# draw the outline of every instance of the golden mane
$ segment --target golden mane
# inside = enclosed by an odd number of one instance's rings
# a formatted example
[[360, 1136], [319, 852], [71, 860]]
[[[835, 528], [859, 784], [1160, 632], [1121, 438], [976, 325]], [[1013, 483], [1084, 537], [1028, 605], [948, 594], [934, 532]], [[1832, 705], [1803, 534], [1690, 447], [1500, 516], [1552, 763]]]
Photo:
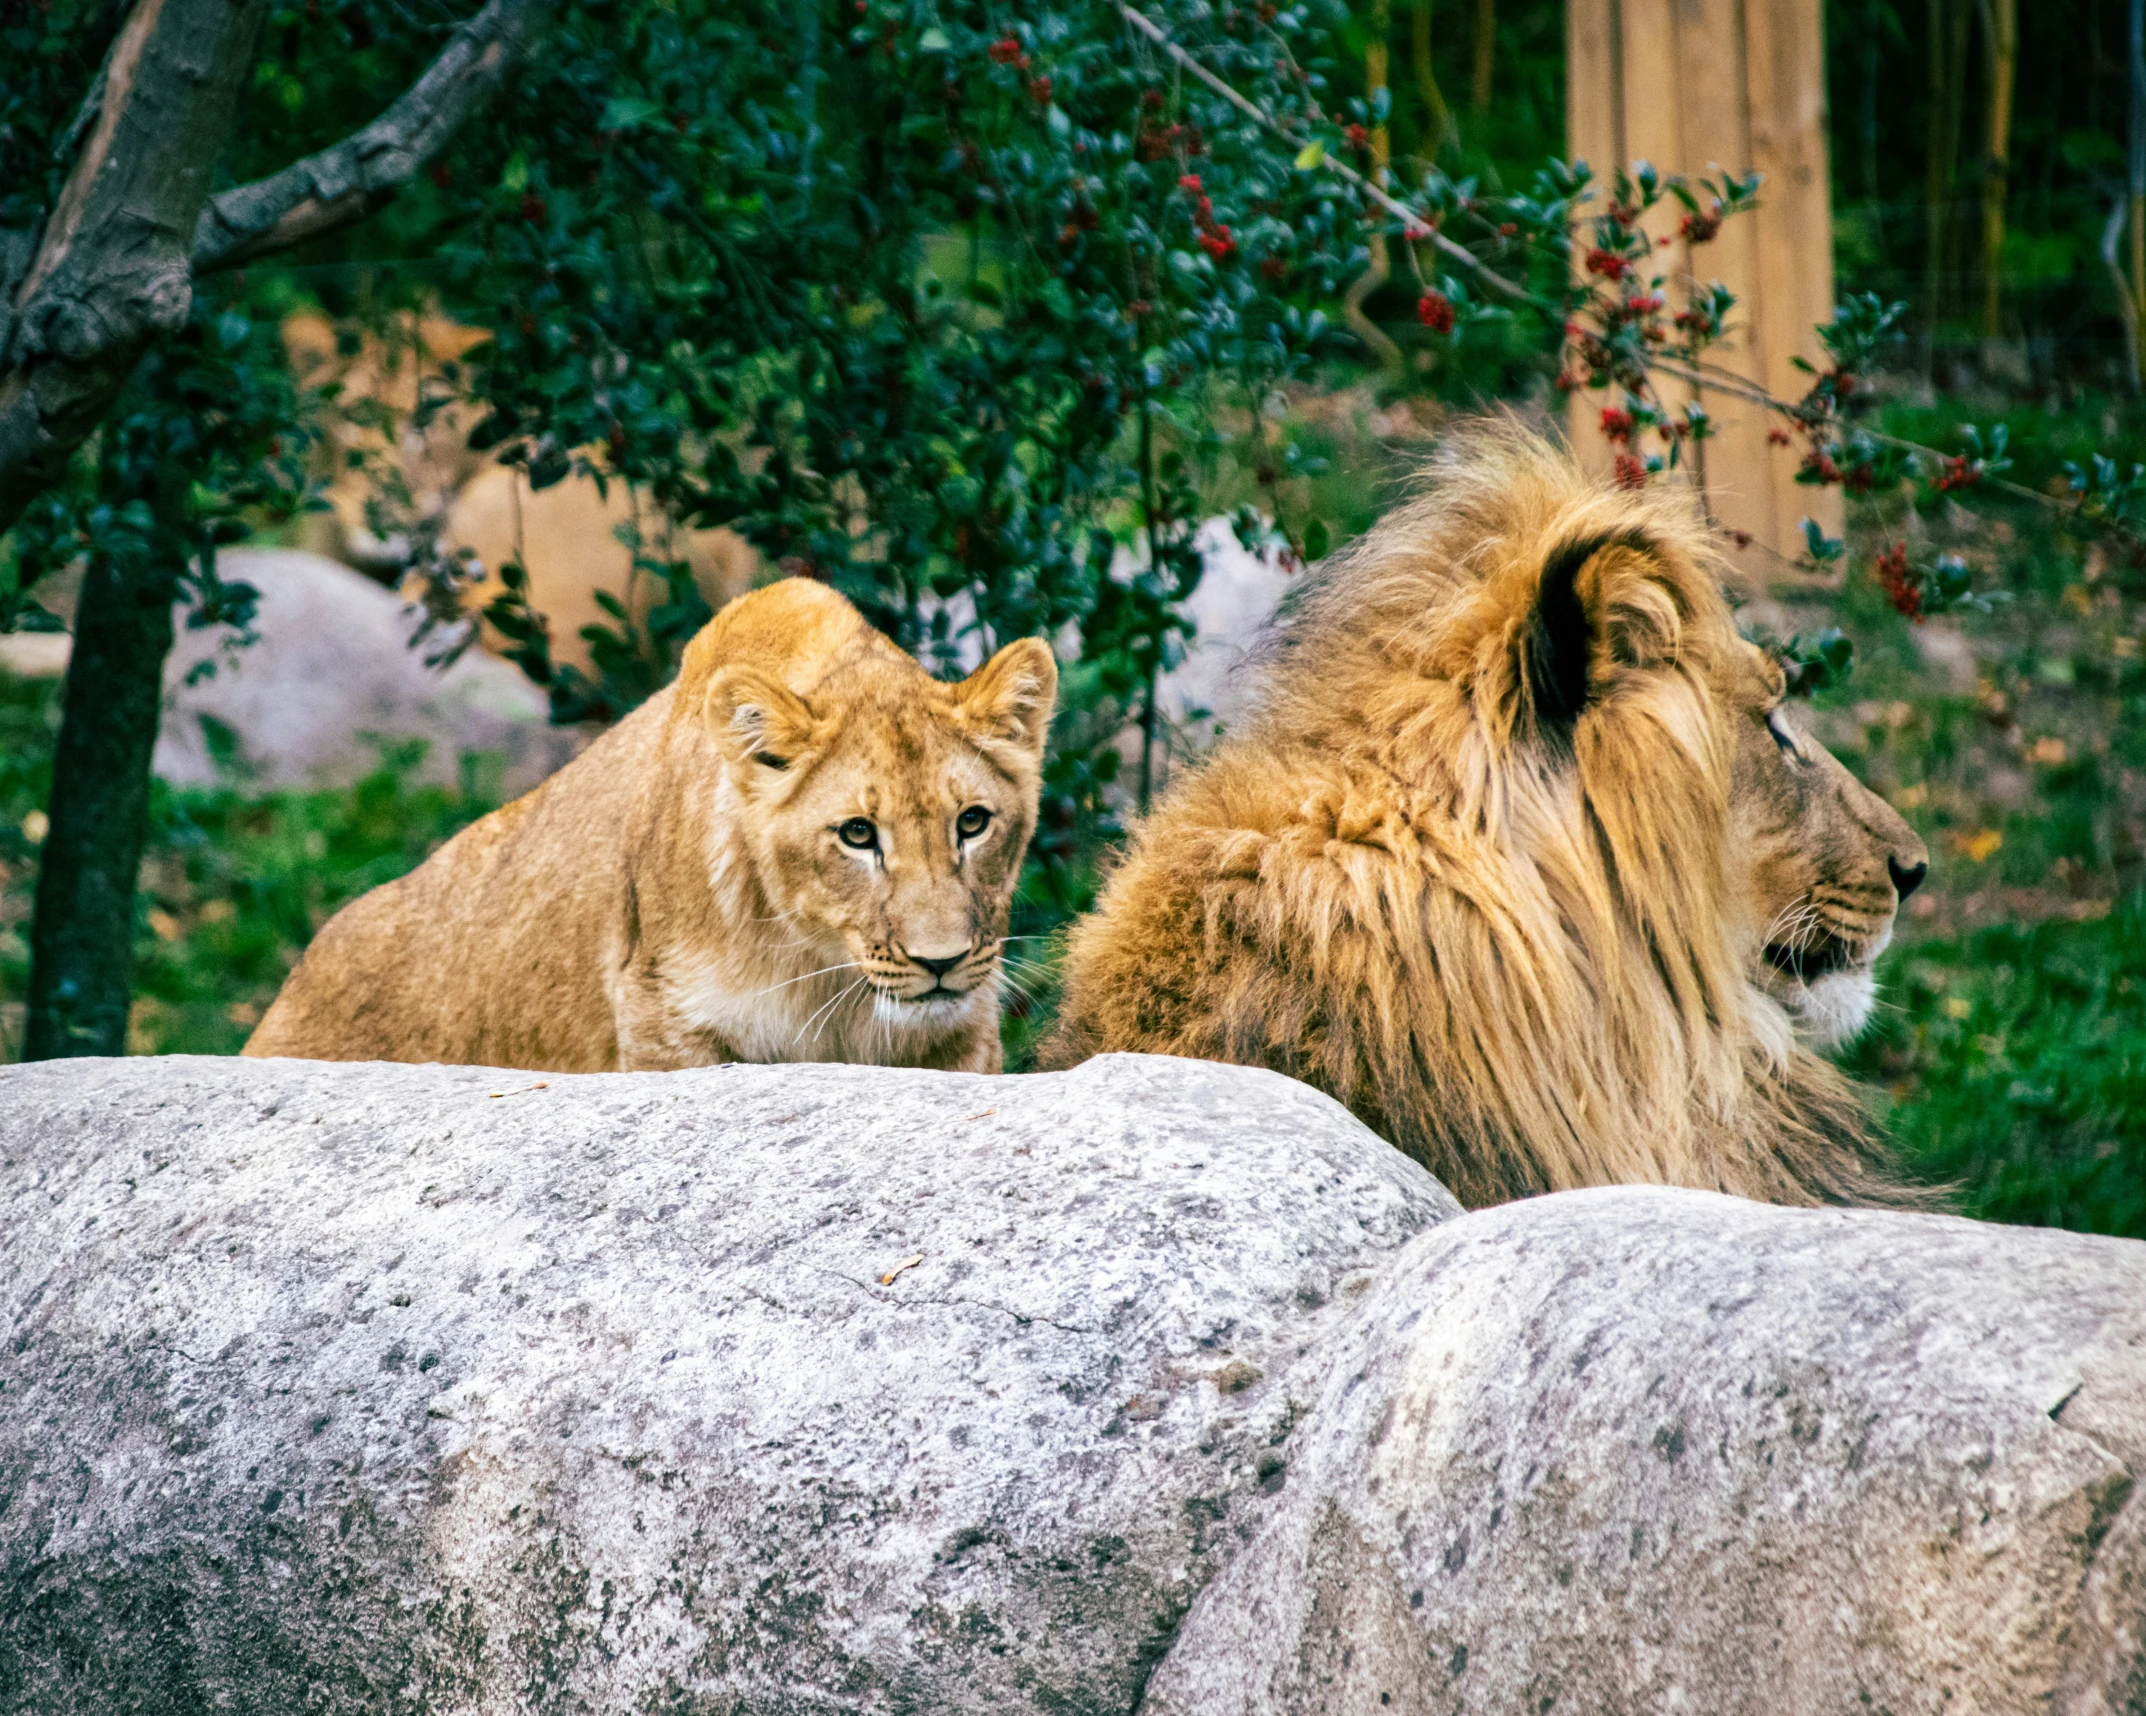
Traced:
[[1072, 929], [1056, 1061], [1110, 1049], [1144, 1049], [1272, 1066], [1328, 1089], [1472, 1203], [1591, 1184], [1669, 1182], [1788, 1202], [1889, 1198], [1854, 1087], [1803, 1045], [1757, 969], [1771, 911], [1748, 896], [1738, 853], [1740, 760], [1780, 694], [1779, 670], [1737, 634], [1711, 537], [1682, 495], [1603, 488], [1541, 440], [1508, 424], [1479, 429], [1451, 446], [1420, 493], [1311, 578], [1266, 649], [1264, 705], [1253, 726], [1180, 784], [1137, 833], [1096, 914]]

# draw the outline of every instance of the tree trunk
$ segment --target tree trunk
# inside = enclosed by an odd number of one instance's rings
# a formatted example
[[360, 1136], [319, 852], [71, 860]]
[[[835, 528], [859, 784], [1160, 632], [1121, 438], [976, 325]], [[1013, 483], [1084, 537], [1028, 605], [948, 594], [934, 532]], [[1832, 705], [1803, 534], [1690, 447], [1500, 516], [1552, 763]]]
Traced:
[[362, 218], [391, 198], [489, 97], [548, 21], [553, 0], [493, 0], [458, 29], [426, 73], [380, 118], [345, 140], [261, 180], [207, 196], [211, 170], [229, 141], [238, 97], [252, 68], [254, 37], [267, 0], [137, 0], [85, 104], [78, 153], [32, 258], [0, 249], [0, 533], [11, 527], [31, 500], [60, 479], [77, 447], [105, 417], [150, 340], [186, 323], [195, 275], [266, 255]]
[[1980, 334], [1985, 341], [1995, 341], [2001, 333], [2002, 251], [2008, 190], [2008, 153], [2018, 46], [2017, 0], [1986, 0], [1985, 17], [1989, 32], [1989, 77], [1985, 159], [1981, 193], [1981, 286]]
[[156, 561], [121, 565], [107, 559], [91, 566], [81, 594], [70, 662], [33, 918], [25, 1060], [124, 1053], [129, 1008], [134, 891], [146, 830], [151, 756], [158, 728], [163, 664], [172, 644], [178, 567]]
[[1487, 113], [1492, 95], [1495, 47], [1496, 15], [1495, 0], [1478, 0], [1477, 9], [1471, 89], [1471, 109], [1478, 116]]
[[211, 168], [227, 141], [266, 0], [138, 0], [114, 42], [84, 109], [93, 112], [65, 186], [45, 222], [39, 250], [9, 302], [0, 302], [0, 532], [12, 525], [32, 498], [59, 480], [76, 448], [104, 417], [151, 338], [186, 324], [192, 291], [189, 250], [208, 192]]

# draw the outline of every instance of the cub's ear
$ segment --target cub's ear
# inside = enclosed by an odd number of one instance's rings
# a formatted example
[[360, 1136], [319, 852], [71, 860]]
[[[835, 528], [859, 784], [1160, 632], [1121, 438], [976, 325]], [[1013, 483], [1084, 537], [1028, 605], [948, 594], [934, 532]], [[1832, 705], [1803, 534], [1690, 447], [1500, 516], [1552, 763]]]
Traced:
[[753, 762], [777, 771], [786, 770], [799, 754], [815, 747], [819, 725], [805, 701], [763, 672], [750, 666], [731, 666], [714, 673], [705, 692], [704, 715], [718, 740], [736, 761]]
[[1540, 729], [1567, 732], [1591, 699], [1598, 646], [1608, 623], [1603, 561], [1609, 557], [1628, 553], [1652, 561], [1658, 551], [1643, 531], [1627, 530], [1592, 534], [1562, 542], [1546, 555], [1532, 612], [1523, 633], [1520, 668], [1524, 699]]
[[1041, 756], [1054, 709], [1059, 675], [1050, 647], [1041, 638], [1023, 638], [1005, 645], [985, 664], [953, 689], [962, 719], [983, 743], [1009, 745], [1032, 760]]

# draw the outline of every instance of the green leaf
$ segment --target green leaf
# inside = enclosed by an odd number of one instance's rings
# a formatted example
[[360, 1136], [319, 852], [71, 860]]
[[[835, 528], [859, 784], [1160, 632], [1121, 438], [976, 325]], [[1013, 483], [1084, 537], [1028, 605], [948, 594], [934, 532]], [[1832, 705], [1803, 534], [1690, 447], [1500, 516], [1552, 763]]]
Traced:
[[1324, 521], [1315, 517], [1306, 524], [1303, 533], [1303, 552], [1307, 561], [1318, 561], [1326, 557], [1330, 550], [1331, 542], [1329, 529]]
[[[599, 130], [607, 132], [627, 132], [658, 116], [662, 110], [660, 103], [639, 97], [613, 97], [606, 103], [599, 121]], [[509, 190], [520, 188], [510, 184]]]
[[952, 43], [944, 30], [936, 26], [932, 26], [923, 31], [917, 42], [917, 51], [926, 54], [941, 54], [951, 52]]
[[1324, 143], [1315, 141], [1303, 147], [1295, 157], [1294, 165], [1297, 171], [1312, 171], [1324, 162], [1326, 153]]

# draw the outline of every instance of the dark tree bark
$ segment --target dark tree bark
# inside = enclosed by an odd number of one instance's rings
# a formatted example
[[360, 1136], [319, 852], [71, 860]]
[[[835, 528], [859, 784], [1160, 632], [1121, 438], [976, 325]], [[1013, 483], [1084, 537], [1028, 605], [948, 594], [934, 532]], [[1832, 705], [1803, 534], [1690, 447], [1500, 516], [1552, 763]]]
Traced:
[[136, 0], [84, 105], [95, 117], [86, 127], [72, 171], [19, 282], [0, 304], [0, 532], [12, 526], [31, 499], [60, 479], [74, 450], [106, 414], [151, 337], [184, 325], [191, 306], [190, 249], [216, 155], [228, 137], [266, 0]]
[[33, 920], [25, 1060], [124, 1053], [129, 1008], [134, 894], [146, 828], [151, 756], [159, 724], [162, 664], [173, 642], [177, 568], [158, 562], [137, 563], [132, 570], [105, 559], [90, 567], [83, 587], [68, 670]]
[[[207, 198], [208, 170], [227, 139], [266, 0], [138, 0], [85, 104], [80, 157], [35, 247], [0, 248], [0, 532], [63, 473], [75, 449], [112, 407], [150, 340], [186, 322], [195, 274], [242, 263], [363, 218], [392, 197], [490, 96], [548, 21], [553, 0], [490, 0], [401, 99], [355, 136], [265, 179]], [[26, 1059], [123, 1052], [130, 999], [133, 897], [146, 829], [150, 771], [181, 566], [152, 558], [145, 563], [93, 565], [79, 601], [33, 920]]]
[[359, 220], [387, 202], [488, 98], [549, 20], [553, 0], [493, 0], [456, 33], [434, 64], [386, 113], [349, 139], [262, 180], [207, 197], [209, 170], [227, 140], [265, 0], [138, 0], [84, 106], [93, 115], [70, 178], [34, 252], [0, 253], [0, 532], [12, 527], [31, 498], [58, 480], [74, 450], [110, 409], [149, 340], [185, 323], [195, 275], [252, 260]]

